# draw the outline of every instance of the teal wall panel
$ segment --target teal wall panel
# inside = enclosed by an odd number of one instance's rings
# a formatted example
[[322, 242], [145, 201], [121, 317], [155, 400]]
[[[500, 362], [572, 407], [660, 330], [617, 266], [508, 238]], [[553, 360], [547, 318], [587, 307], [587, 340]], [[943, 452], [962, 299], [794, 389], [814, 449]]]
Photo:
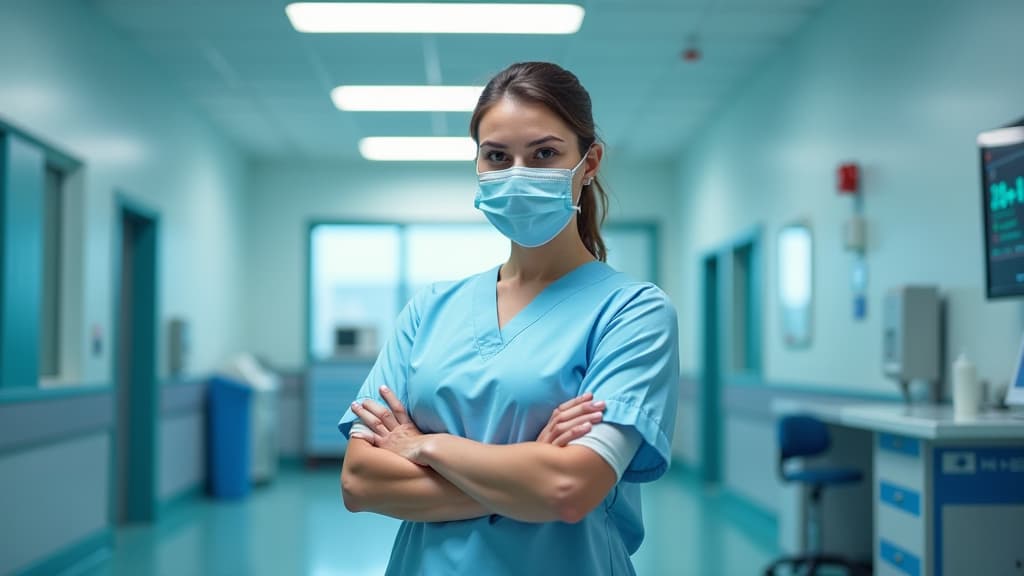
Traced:
[[0, 171], [0, 234], [2, 238], [0, 245], [0, 387], [36, 386], [38, 381], [40, 300], [42, 276], [42, 207], [44, 176], [44, 155], [41, 149], [15, 135], [7, 133], [0, 140]]

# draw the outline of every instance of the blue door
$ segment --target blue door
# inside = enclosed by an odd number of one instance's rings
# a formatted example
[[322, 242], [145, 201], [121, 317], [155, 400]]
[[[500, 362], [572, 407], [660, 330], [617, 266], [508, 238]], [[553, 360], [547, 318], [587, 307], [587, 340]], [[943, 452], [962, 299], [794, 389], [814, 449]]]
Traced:
[[719, 259], [717, 255], [706, 257], [702, 264], [702, 361], [700, 400], [701, 466], [701, 475], [704, 482], [718, 484], [721, 479], [721, 424], [722, 418], [721, 401], [720, 320]]
[[153, 522], [156, 518], [157, 503], [156, 466], [158, 456], [157, 431], [158, 413], [157, 408], [158, 392], [156, 380], [157, 280], [157, 250], [158, 222], [155, 215], [119, 202], [118, 207], [115, 257], [118, 263], [115, 280], [116, 340], [114, 369], [117, 392], [117, 455], [115, 481], [115, 517], [118, 523]]

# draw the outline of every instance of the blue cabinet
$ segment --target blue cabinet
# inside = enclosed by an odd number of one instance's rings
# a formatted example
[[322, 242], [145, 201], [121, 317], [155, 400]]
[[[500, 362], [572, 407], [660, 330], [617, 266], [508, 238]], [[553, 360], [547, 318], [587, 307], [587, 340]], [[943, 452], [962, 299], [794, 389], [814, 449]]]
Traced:
[[373, 359], [316, 363], [310, 366], [307, 376], [305, 402], [306, 423], [305, 428], [305, 456], [310, 457], [341, 457], [345, 451], [347, 440], [336, 427], [338, 422], [356, 396], [373, 365]]
[[1014, 574], [1024, 560], [1024, 468], [1024, 446], [1019, 441], [979, 440], [923, 440], [880, 432], [875, 453], [875, 526], [876, 542], [875, 571], [880, 576], [955, 576], [963, 574]]

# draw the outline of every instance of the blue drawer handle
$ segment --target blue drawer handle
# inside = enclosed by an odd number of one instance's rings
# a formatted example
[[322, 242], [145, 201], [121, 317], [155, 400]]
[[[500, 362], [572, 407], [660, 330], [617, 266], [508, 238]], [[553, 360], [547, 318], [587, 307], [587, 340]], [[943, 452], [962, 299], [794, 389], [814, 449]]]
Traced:
[[921, 499], [919, 493], [903, 487], [883, 481], [879, 482], [879, 496], [882, 502], [889, 505], [904, 511], [916, 517], [920, 515], [920, 507]]
[[909, 576], [920, 576], [920, 560], [912, 554], [896, 546], [884, 539], [880, 539], [879, 543], [880, 549], [880, 555], [885, 561], [905, 574]]

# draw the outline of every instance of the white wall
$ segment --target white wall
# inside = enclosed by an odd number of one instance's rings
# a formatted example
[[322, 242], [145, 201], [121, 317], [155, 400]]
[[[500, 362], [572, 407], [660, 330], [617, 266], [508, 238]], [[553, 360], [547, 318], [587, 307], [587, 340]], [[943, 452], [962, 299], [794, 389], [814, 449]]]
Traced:
[[[308, 224], [313, 220], [384, 221], [486, 221], [472, 206], [476, 183], [473, 164], [345, 163], [282, 161], [255, 163], [250, 167], [245, 216], [246, 265], [243, 295], [246, 348], [265, 356], [278, 365], [298, 367], [304, 364]], [[602, 172], [611, 196], [609, 221], [659, 221], [662, 238], [661, 275], [666, 292], [677, 295], [678, 266], [668, 247], [678, 245], [677, 228], [670, 218], [673, 212], [673, 174], [670, 166], [626, 164], [607, 160]]]
[[[830, 3], [786, 49], [765, 66], [686, 151], [679, 173], [682, 275], [684, 291], [681, 316], [692, 320], [683, 327], [683, 371], [698, 372], [697, 261], [701, 253], [758, 223], [765, 225], [765, 274], [764, 377], [770, 382], [876, 392], [895, 392], [895, 386], [882, 377], [880, 307], [885, 289], [903, 283], [935, 283], [949, 296], [949, 353], [965, 349], [976, 359], [981, 378], [1008, 379], [1022, 327], [1020, 302], [985, 302], [978, 157], [975, 142], [976, 133], [1024, 117], [1024, 79], [1019, 42], [1024, 6], [1019, 0], [921, 0], [897, 2], [878, 0], [837, 0]], [[800, 217], [810, 218], [815, 234], [815, 303], [812, 347], [795, 352], [782, 347], [774, 284], [774, 236], [783, 224]], [[850, 200], [836, 195], [834, 172], [839, 162], [858, 161], [864, 169], [865, 208], [870, 230], [868, 320], [851, 319], [850, 256], [841, 249], [841, 223], [852, 211]]]
[[[245, 166], [240, 155], [186, 104], [173, 83], [128, 41], [89, 8], [88, 3], [51, 0], [13, 0], [0, 7], [0, 115], [4, 121], [81, 160], [86, 165], [73, 180], [71, 210], [75, 273], [69, 278], [66, 322], [72, 348], [64, 363], [66, 381], [108, 382], [110, 378], [112, 319], [112, 263], [115, 191], [161, 214], [159, 278], [161, 373], [166, 372], [162, 341], [168, 316], [184, 315], [192, 324], [192, 372], [204, 372], [239, 345], [240, 329], [236, 296], [240, 290], [241, 196]], [[88, 335], [97, 326], [105, 337], [101, 355], [90, 354]]]

